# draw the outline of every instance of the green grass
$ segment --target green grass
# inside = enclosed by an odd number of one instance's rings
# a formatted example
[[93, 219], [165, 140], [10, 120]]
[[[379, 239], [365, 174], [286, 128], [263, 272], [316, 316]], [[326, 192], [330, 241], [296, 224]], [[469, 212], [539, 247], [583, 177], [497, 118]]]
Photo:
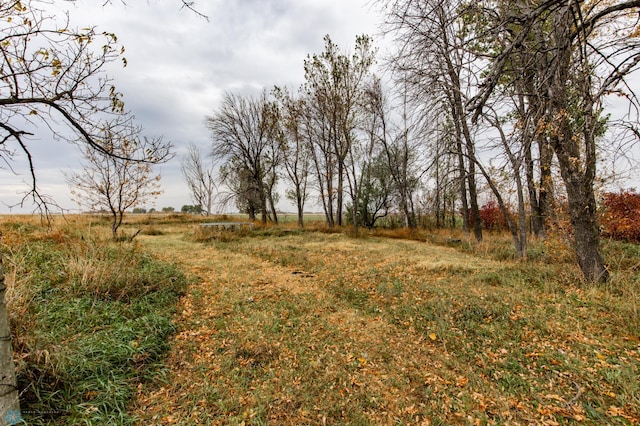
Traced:
[[23, 417], [27, 424], [133, 424], [137, 421], [128, 413], [138, 385], [160, 373], [164, 356], [169, 348], [168, 338], [175, 330], [172, 318], [178, 298], [186, 289], [186, 276], [173, 266], [156, 260], [131, 245], [80, 239], [70, 233], [41, 230], [25, 235], [19, 230], [3, 228], [3, 233], [10, 233], [10, 243], [2, 247], [12, 287], [9, 299], [15, 351]]

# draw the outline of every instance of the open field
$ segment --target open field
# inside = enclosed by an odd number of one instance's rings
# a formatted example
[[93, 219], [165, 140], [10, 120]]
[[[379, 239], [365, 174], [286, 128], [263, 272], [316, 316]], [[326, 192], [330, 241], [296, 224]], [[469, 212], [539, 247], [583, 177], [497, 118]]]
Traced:
[[[128, 422], [143, 424], [361, 424], [635, 424], [640, 422], [639, 364], [640, 360], [640, 247], [609, 242], [604, 246], [614, 279], [604, 287], [584, 286], [570, 254], [559, 237], [535, 243], [528, 263], [511, 260], [509, 238], [491, 235], [483, 245], [474, 245], [463, 236], [447, 231], [408, 234], [398, 231], [366, 233], [358, 239], [320, 227], [304, 232], [289, 226], [261, 228], [240, 234], [222, 233], [210, 242], [197, 242], [198, 224], [175, 217], [171, 220], [147, 219], [128, 224], [125, 232], [143, 231], [133, 242], [137, 252], [154, 254], [160, 265], [173, 265], [190, 279], [175, 310], [173, 330], [165, 340], [168, 345], [149, 366], [137, 365], [141, 377], [134, 381], [133, 402], [125, 406]], [[78, 221], [44, 234], [67, 238], [109, 235], [105, 223]], [[78, 399], [84, 410], [74, 410], [76, 417], [104, 409], [92, 403], [99, 395], [68, 389], [69, 396]], [[15, 354], [36, 365], [37, 338], [26, 354]], [[17, 327], [18, 340], [40, 332]], [[12, 254], [12, 241], [5, 241], [5, 250]], [[2, 222], [2, 230], [17, 229]]]

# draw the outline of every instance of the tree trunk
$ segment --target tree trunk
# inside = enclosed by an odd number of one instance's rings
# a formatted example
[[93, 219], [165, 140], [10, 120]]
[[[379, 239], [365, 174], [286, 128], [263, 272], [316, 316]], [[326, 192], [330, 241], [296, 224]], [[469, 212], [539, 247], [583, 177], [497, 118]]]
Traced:
[[276, 184], [271, 184], [273, 185], [270, 185], [267, 193], [269, 208], [270, 209], [274, 224], [278, 224], [278, 218], [276, 206], [273, 195], [273, 188]]
[[461, 140], [461, 132], [459, 123], [454, 120], [454, 124], [456, 132], [456, 153], [458, 161], [458, 167], [459, 173], [458, 180], [461, 202], [463, 229], [466, 235], [470, 232], [470, 219], [468, 203], [467, 188], [465, 175], [466, 171], [463, 148]]
[[14, 425], [22, 422], [20, 411], [19, 396], [12, 350], [9, 317], [5, 299], [6, 291], [5, 277], [2, 262], [2, 253], [0, 253], [0, 425]]
[[296, 195], [297, 201], [298, 224], [299, 228], [303, 228], [304, 226], [304, 203], [302, 195], [300, 193], [299, 186], [297, 189], [297, 197]]
[[340, 228], [343, 224], [343, 208], [344, 186], [344, 160], [341, 158], [339, 158], [338, 167], [337, 173], [338, 173], [337, 201], [336, 208], [336, 216], [337, 224]]
[[[595, 197], [591, 185], [586, 185], [580, 178], [576, 179], [568, 175], [565, 182], [569, 207], [570, 219], [574, 234], [574, 247], [578, 263], [585, 279], [591, 282], [606, 282], [609, 277], [600, 249], [600, 238], [599, 227], [596, 218], [596, 206]], [[567, 168], [561, 166], [561, 170]]]
[[462, 150], [462, 146], [459, 142], [457, 145], [458, 150], [459, 174], [458, 181], [461, 201], [463, 229], [467, 235], [470, 231], [470, 219], [468, 203], [467, 190], [465, 175], [466, 170], [464, 163], [464, 156]]
[[258, 186], [259, 190], [260, 203], [261, 223], [264, 225], [266, 225], [268, 221], [268, 213], [267, 196], [267, 192], [264, 183], [260, 180], [256, 182]]
[[537, 237], [544, 237], [546, 232], [546, 221], [549, 214], [550, 202], [553, 197], [553, 189], [551, 171], [551, 164], [553, 155], [553, 151], [549, 146], [546, 136], [542, 134], [537, 137], [539, 156], [539, 180], [536, 184], [534, 174], [534, 162], [531, 152], [531, 145], [525, 148], [526, 175], [529, 197], [531, 208], [531, 218], [533, 234]]
[[567, 117], [561, 125], [565, 130], [562, 137], [557, 136], [552, 139], [564, 184], [565, 184], [569, 206], [569, 213], [574, 235], [574, 247], [578, 263], [585, 279], [591, 282], [606, 282], [609, 277], [600, 249], [600, 233], [596, 215], [597, 209], [592, 177], [595, 170], [595, 159], [585, 159], [587, 169], [578, 161], [579, 153], [570, 131], [570, 125]]
[[123, 221], [123, 218], [124, 212], [119, 212], [115, 210], [112, 210], [113, 219], [112, 222], [112, 237], [114, 241], [117, 240], [117, 232]]
[[525, 163], [527, 187], [529, 196], [529, 201], [531, 208], [531, 226], [533, 234], [537, 237], [543, 236], [543, 220], [540, 208], [540, 198], [536, 186], [534, 174], [534, 163], [531, 151], [531, 145], [525, 147]]
[[[570, 3], [558, 15], [554, 22], [553, 40], [558, 50], [549, 87], [549, 112], [555, 124], [555, 130], [549, 140], [558, 160], [560, 171], [566, 188], [570, 218], [574, 235], [574, 248], [579, 266], [586, 280], [593, 282], [606, 282], [609, 277], [600, 249], [600, 238], [596, 212], [596, 203], [593, 185], [596, 169], [595, 141], [589, 129], [583, 130], [585, 139], [581, 141], [578, 135], [573, 133], [569, 113], [571, 105], [567, 82], [572, 81], [574, 88], [581, 83], [587, 85], [579, 79], [587, 79], [590, 70], [585, 70], [583, 75], [572, 73], [571, 62], [571, 44], [570, 33], [573, 23]], [[592, 128], [594, 112], [587, 98], [591, 94], [584, 89], [581, 93], [586, 104], [581, 105], [585, 128]]]
[[[481, 242], [483, 238], [482, 231], [482, 224], [479, 212], [475, 170], [476, 162], [474, 143], [469, 130], [465, 116], [460, 114], [461, 125], [466, 144], [467, 152], [466, 154], [469, 159], [469, 168], [467, 176], [469, 187], [469, 197], [474, 235], [477, 242]], [[459, 107], [461, 112], [463, 111], [462, 107], [461, 99], [457, 101], [460, 102]]]
[[[454, 64], [453, 60], [448, 51], [450, 47], [447, 36], [446, 25], [447, 19], [445, 10], [440, 5], [439, 10], [443, 29], [442, 34], [444, 45], [447, 52], [444, 56], [449, 80], [449, 92], [447, 95], [452, 108], [452, 113], [458, 139], [461, 144], [460, 135], [464, 138], [469, 167], [466, 177], [469, 185], [468, 192], [473, 222], [473, 230], [476, 241], [482, 242], [482, 226], [477, 199], [477, 192], [475, 170], [475, 166], [476, 162], [474, 141], [470, 132], [467, 120], [467, 112], [462, 97], [462, 92], [460, 72], [461, 66], [459, 63]], [[462, 155], [462, 147], [460, 147], [459, 155]]]

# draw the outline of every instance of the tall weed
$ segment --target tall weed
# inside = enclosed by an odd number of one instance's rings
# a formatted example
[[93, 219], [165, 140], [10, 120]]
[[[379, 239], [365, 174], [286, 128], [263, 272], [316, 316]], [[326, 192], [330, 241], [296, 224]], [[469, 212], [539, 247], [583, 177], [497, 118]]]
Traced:
[[2, 245], [10, 290], [7, 297], [14, 340], [14, 348], [24, 420], [29, 424], [133, 424], [136, 420], [129, 415], [127, 409], [138, 383], [146, 380], [160, 368], [160, 361], [168, 349], [168, 338], [175, 330], [172, 318], [177, 300], [185, 291], [187, 279], [175, 266], [160, 262], [138, 250], [135, 245], [80, 238], [75, 232], [31, 228], [29, 233], [11, 224], [1, 227], [11, 245]]

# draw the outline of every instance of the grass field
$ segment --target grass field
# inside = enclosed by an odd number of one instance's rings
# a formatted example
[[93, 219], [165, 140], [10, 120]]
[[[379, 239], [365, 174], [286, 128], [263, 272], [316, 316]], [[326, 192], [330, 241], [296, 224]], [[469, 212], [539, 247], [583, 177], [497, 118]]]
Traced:
[[[514, 260], [508, 236], [489, 235], [480, 246], [451, 231], [432, 233], [380, 231], [354, 238], [343, 232], [330, 232], [321, 226], [303, 232], [292, 226], [268, 227], [242, 233], [223, 232], [210, 241], [203, 241], [197, 222], [176, 218], [138, 218], [124, 229], [127, 234], [143, 229], [133, 244], [105, 245], [152, 261], [163, 272], [146, 291], [135, 283], [150, 281], [133, 266], [125, 285], [103, 277], [116, 276], [99, 262], [88, 268], [78, 254], [92, 252], [85, 248], [62, 260], [63, 270], [46, 287], [29, 276], [31, 268], [13, 269], [14, 285], [24, 289], [22, 299], [12, 300], [21, 386], [31, 389], [32, 408], [45, 404], [64, 413], [56, 422], [102, 424], [96, 413], [116, 413], [128, 422], [142, 424], [333, 424], [635, 424], [640, 422], [639, 364], [640, 360], [640, 246], [604, 242], [613, 280], [603, 287], [584, 284], [563, 239], [556, 237], [532, 245], [529, 262]], [[4, 250], [15, 266], [39, 253], [34, 247], [46, 240], [48, 253], [59, 247], [86, 247], [80, 242], [108, 236], [108, 225], [84, 219], [47, 232], [35, 224], [23, 231], [17, 222], [3, 221]], [[107, 301], [129, 306], [168, 288], [171, 295], [139, 315], [176, 311], [169, 325], [128, 332], [114, 345], [107, 329], [122, 314], [106, 315], [105, 310], [90, 321], [69, 321], [67, 312]], [[82, 367], [90, 362], [80, 348], [91, 348], [91, 363], [109, 362], [118, 346], [128, 347], [117, 363], [125, 374], [105, 387], [75, 384], [63, 368], [77, 358]], [[36, 319], [52, 293], [57, 296], [58, 313], [42, 314], [42, 322], [22, 323], [26, 311]], [[60, 392], [50, 401], [45, 391], [50, 381], [57, 381]], [[101, 402], [122, 388], [125, 402]], [[139, 323], [135, 309], [118, 327]], [[105, 270], [92, 279], [80, 280], [98, 267]], [[152, 361], [136, 362], [141, 353], [152, 354]], [[140, 351], [144, 335], [156, 336]], [[59, 297], [51, 289], [69, 289]], [[84, 334], [90, 343], [78, 344]]]

